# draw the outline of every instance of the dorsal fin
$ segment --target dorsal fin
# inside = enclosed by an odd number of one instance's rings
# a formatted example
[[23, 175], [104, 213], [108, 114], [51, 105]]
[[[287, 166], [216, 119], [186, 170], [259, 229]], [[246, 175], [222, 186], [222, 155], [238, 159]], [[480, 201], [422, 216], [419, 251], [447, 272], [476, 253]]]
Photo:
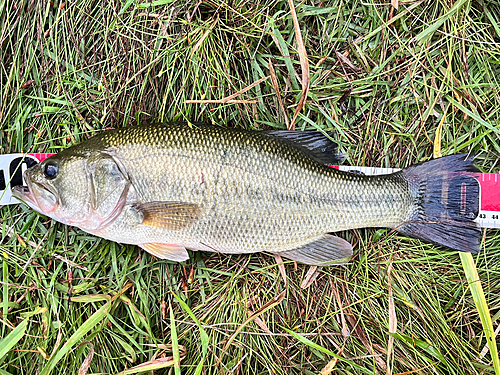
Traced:
[[338, 152], [337, 144], [331, 140], [321, 132], [301, 131], [275, 130], [267, 130], [262, 132], [268, 135], [280, 138], [309, 156], [320, 164], [329, 165], [337, 164], [345, 159], [344, 155]]

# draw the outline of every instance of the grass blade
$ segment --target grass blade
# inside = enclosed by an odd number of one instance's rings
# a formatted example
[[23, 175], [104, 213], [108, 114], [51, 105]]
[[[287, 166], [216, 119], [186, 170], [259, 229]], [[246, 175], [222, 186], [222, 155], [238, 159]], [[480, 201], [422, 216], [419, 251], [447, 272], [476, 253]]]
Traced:
[[174, 293], [172, 292], [174, 297], [188, 314], [192, 320], [196, 323], [200, 332], [200, 336], [202, 345], [202, 355], [201, 359], [198, 364], [195, 371], [195, 375], [199, 375], [203, 369], [203, 365], [207, 354], [209, 341], [209, 337], [200, 322], [186, 303]]
[[468, 253], [460, 252], [460, 256], [465, 274], [483, 327], [483, 331], [485, 335], [492, 359], [494, 369], [496, 375], [500, 375], [500, 364], [492, 320], [479, 277], [472, 254]]
[[173, 359], [174, 370], [176, 375], [180, 375], [181, 374], [180, 367], [180, 360], [179, 347], [176, 327], [174, 314], [173, 312], [171, 304], [169, 307], [170, 312], [171, 332], [172, 347]]
[[310, 84], [310, 74], [309, 63], [306, 49], [303, 40], [297, 15], [295, 10], [295, 6], [292, 0], [288, 0], [294, 25], [297, 48], [299, 55], [302, 73], [302, 94], [298, 103], [294, 114], [288, 128], [290, 130], [295, 130], [295, 122], [298, 115], [300, 111], [304, 108], [306, 100], [308, 96]]
[[153, 371], [168, 367], [171, 367], [174, 363], [174, 359], [171, 357], [167, 357], [165, 358], [161, 358], [149, 361], [119, 373], [119, 375], [127, 375], [146, 372], [147, 371]]
[[354, 362], [345, 358], [341, 357], [332, 351], [321, 346], [317, 344], [305, 337], [289, 329], [283, 328], [283, 329], [295, 338], [301, 343], [306, 345], [321, 352], [329, 355], [343, 362], [347, 363], [357, 369], [361, 373], [370, 374], [372, 375], [376, 373], [367, 369], [358, 365]]
[[391, 335], [409, 344], [410, 345], [418, 347], [422, 349], [429, 354], [443, 363], [447, 363], [445, 357], [437, 350], [435, 346], [426, 341], [417, 339], [398, 333], [391, 333]]
[[460, 0], [455, 3], [450, 9], [433, 24], [417, 35], [416, 39], [419, 41], [426, 40], [432, 36], [436, 30], [440, 28], [443, 24], [457, 12], [468, 0]]
[[45, 366], [40, 373], [40, 375], [46, 375], [51, 374], [58, 362], [81, 340], [85, 337], [85, 335], [103, 321], [110, 311], [112, 306], [113, 301], [109, 301], [98, 310], [84, 323], [79, 327], [76, 331], [61, 348], [53, 355]]
[[22, 339], [25, 333], [29, 320], [25, 319], [4, 338], [0, 343], [0, 360], [16, 345], [18, 341]]

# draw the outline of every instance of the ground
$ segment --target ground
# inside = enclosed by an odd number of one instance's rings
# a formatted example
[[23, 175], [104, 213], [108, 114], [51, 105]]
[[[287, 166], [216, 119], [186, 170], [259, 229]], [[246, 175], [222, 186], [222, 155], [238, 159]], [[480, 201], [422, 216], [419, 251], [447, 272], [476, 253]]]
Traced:
[[[329, 131], [347, 157], [346, 164], [383, 167], [402, 167], [432, 158], [436, 147], [443, 155], [473, 151], [482, 172], [498, 172], [500, 145], [500, 7], [497, 2], [469, 1], [316, 1], [295, 2], [298, 28], [294, 25], [290, 2], [281, 0], [255, 2], [243, 1], [86, 1], [52, 1], [0, 2], [0, 96], [1, 152], [56, 152], [106, 129], [157, 121], [200, 121], [250, 129], [282, 129], [294, 125], [297, 130]], [[0, 317], [0, 374], [115, 374], [140, 365], [159, 374], [179, 371], [172, 363], [179, 363], [184, 374], [397, 374], [493, 374], [492, 359], [459, 257], [453, 252], [385, 230], [367, 229], [339, 234], [354, 244], [354, 258], [345, 266], [320, 269], [308, 288], [300, 288], [311, 267], [285, 262], [286, 284], [274, 257], [262, 253], [245, 257], [191, 252], [191, 260], [181, 264], [159, 260], [133, 246], [115, 244], [49, 220], [21, 205], [2, 207], [2, 263]], [[500, 243], [495, 230], [485, 230], [481, 250], [474, 257], [495, 329], [500, 317]], [[296, 108], [304, 106], [292, 123]], [[309, 81], [308, 96], [302, 94]]]

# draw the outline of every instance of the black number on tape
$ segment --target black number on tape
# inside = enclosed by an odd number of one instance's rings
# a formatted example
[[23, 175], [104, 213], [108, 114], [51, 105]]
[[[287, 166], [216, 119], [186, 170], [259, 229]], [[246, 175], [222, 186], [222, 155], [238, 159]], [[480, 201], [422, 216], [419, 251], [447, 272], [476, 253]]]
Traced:
[[0, 190], [2, 191], [6, 189], [6, 187], [5, 174], [3, 170], [0, 170]]
[[365, 175], [365, 173], [361, 171], [357, 170], [349, 170], [348, 172], [350, 173], [362, 175]]
[[28, 168], [38, 163], [31, 158], [25, 157], [27, 158], [19, 157], [14, 159], [10, 162], [9, 169], [11, 179], [10, 182], [10, 187], [18, 186], [23, 184], [22, 172], [23, 168], [23, 163]]

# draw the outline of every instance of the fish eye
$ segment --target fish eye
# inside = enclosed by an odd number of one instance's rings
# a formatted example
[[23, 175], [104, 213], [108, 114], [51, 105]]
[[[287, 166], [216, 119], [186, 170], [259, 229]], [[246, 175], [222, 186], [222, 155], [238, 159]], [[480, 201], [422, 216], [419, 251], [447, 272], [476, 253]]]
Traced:
[[43, 172], [46, 178], [51, 179], [55, 178], [57, 176], [58, 170], [58, 166], [56, 162], [54, 161], [50, 161], [46, 163], [43, 169]]

